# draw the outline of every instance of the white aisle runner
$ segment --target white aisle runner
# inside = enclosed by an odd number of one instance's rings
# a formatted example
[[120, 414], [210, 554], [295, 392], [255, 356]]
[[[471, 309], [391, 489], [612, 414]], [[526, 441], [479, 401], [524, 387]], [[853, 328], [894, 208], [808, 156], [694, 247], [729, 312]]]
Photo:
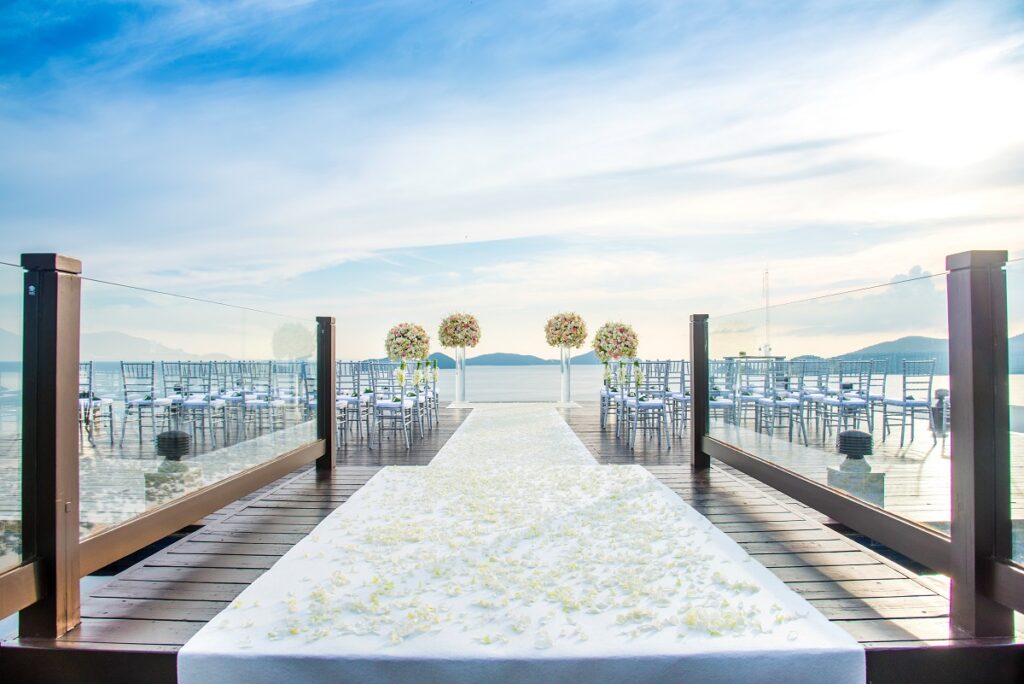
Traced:
[[178, 654], [179, 680], [184, 683], [243, 682], [247, 684], [301, 682], [683, 682], [689, 683], [766, 682], [865, 682], [863, 649], [640, 466], [599, 466], [551, 405], [485, 405], [476, 408], [428, 467], [385, 467], [188, 642]]

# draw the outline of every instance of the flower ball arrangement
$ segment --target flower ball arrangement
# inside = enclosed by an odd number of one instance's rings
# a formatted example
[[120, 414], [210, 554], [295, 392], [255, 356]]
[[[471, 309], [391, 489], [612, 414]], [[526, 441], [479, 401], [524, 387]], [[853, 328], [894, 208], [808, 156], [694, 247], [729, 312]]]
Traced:
[[564, 312], [555, 315], [548, 320], [545, 326], [545, 335], [547, 343], [554, 347], [564, 347], [578, 348], [585, 342], [587, 335], [586, 325], [582, 317], [574, 312]]
[[390, 329], [385, 340], [385, 347], [388, 357], [393, 360], [420, 359], [426, 358], [429, 352], [430, 338], [423, 326], [411, 323], [399, 323]]
[[453, 313], [442, 320], [438, 332], [439, 341], [443, 347], [466, 347], [471, 348], [476, 346], [480, 341], [481, 331], [479, 323], [474, 315], [466, 313]]
[[632, 358], [636, 356], [638, 345], [638, 337], [632, 326], [621, 322], [607, 322], [596, 331], [592, 345], [598, 359], [603, 362], [625, 358]]

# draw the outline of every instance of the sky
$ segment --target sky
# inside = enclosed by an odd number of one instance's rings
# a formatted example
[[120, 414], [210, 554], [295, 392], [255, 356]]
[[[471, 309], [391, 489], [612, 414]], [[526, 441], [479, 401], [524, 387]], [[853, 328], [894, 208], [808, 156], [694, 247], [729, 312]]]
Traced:
[[[937, 277], [780, 313], [772, 336], [799, 335], [823, 355], [906, 334], [943, 335], [941, 281], [945, 255], [969, 249], [1007, 249], [1016, 258], [1024, 252], [1024, 4], [1008, 2], [660, 2], [599, 0], [552, 2], [165, 2], [5, 2], [0, 9], [0, 261], [15, 263], [19, 253], [57, 251], [80, 257], [88, 277], [276, 312], [308, 321], [318, 314], [337, 317], [340, 356], [380, 357], [386, 330], [399, 320], [421, 323], [434, 336], [441, 317], [456, 310], [477, 314], [484, 332], [476, 353], [500, 351], [556, 356], [544, 343], [543, 324], [556, 311], [578, 310], [593, 329], [609, 319], [629, 322], [638, 330], [643, 357], [685, 357], [690, 313], [728, 314], [761, 306], [763, 271], [770, 271], [771, 302], [779, 303], [929, 274]], [[84, 293], [83, 330], [147, 336], [192, 353], [256, 353], [283, 319], [94, 283]], [[1011, 271], [1011, 329], [1024, 332], [1024, 276]], [[0, 328], [17, 307], [16, 273], [0, 298]]]

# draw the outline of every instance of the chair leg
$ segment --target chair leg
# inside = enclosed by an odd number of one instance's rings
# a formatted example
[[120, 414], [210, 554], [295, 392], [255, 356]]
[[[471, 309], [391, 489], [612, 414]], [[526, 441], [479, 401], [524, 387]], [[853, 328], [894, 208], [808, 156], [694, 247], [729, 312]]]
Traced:
[[905, 439], [906, 423], [907, 411], [905, 406], [903, 406], [901, 414], [901, 422], [900, 445], [901, 449], [904, 445]]

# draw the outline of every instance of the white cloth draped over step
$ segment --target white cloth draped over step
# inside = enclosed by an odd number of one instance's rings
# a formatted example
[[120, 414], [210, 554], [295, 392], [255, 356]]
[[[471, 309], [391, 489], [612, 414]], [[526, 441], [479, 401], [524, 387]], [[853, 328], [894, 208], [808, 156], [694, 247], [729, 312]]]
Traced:
[[478, 406], [428, 467], [386, 467], [186, 644], [178, 656], [181, 682], [260, 682], [325, 681], [392, 682], [761, 682], [864, 682], [864, 650], [640, 466], [598, 466], [578, 438], [550, 405]]

